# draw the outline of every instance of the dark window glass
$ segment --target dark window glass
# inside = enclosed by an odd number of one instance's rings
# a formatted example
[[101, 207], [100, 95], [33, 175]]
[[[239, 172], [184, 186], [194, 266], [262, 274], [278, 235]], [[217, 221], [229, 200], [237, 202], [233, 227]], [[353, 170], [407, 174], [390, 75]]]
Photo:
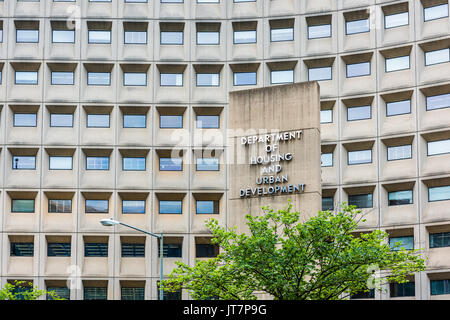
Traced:
[[138, 115], [124, 114], [123, 117], [123, 127], [126, 128], [146, 128], [146, 115]]
[[325, 210], [333, 211], [334, 209], [334, 198], [332, 197], [322, 197], [322, 211], [327, 211]]
[[159, 203], [159, 213], [162, 214], [182, 214], [182, 201], [180, 200], [174, 200], [170, 201], [164, 200], [160, 200]]
[[182, 171], [182, 158], [160, 158], [160, 171]]
[[348, 204], [350, 205], [354, 205], [358, 208], [372, 208], [373, 206], [373, 195], [371, 194], [360, 194], [358, 195], [349, 195], [348, 198]]
[[199, 214], [218, 214], [219, 212], [219, 202], [217, 201], [198, 201], [200, 200], [196, 201], [196, 213]]
[[84, 287], [84, 300], [107, 300], [107, 288], [105, 287]]
[[[47, 287], [47, 291], [49, 292], [53, 292], [60, 298], [62, 298], [66, 300], [70, 300], [70, 289], [67, 287]], [[53, 299], [48, 293], [46, 296], [47, 301], [48, 300], [53, 300]]]
[[146, 169], [146, 158], [144, 157], [124, 157], [123, 160], [123, 170], [126, 171], [145, 171]]
[[216, 245], [210, 244], [196, 244], [196, 258], [207, 258], [216, 257], [218, 253], [218, 248]]
[[391, 283], [390, 286], [390, 297], [404, 297], [415, 296], [415, 283], [413, 282], [408, 282], [404, 283]]
[[391, 250], [396, 251], [401, 250], [402, 248], [406, 250], [413, 250], [414, 248], [414, 237], [412, 236], [403, 236], [401, 237], [395, 237], [389, 238], [389, 243]]
[[[163, 299], [164, 301], [177, 300], [181, 300], [182, 296], [181, 289], [179, 290], [174, 292], [170, 292], [164, 291], [163, 294]], [[160, 300], [159, 290], [158, 293], [158, 300]]]
[[395, 205], [412, 204], [413, 202], [413, 191], [411, 190], [405, 190], [403, 191], [399, 191], [389, 192], [388, 195], [388, 205], [391, 206]]
[[444, 279], [446, 280], [430, 280], [431, 291], [431, 295], [435, 295], [450, 294], [450, 280], [448, 279]]
[[108, 257], [108, 243], [85, 243], [84, 246], [84, 256], [87, 257]]
[[109, 201], [107, 200], [92, 200], [86, 199], [85, 202], [85, 212], [88, 213], [108, 213], [109, 211]]
[[145, 257], [145, 244], [143, 243], [122, 243], [121, 248], [121, 256], [124, 257]]
[[12, 202], [12, 212], [19, 213], [34, 213], [35, 201], [34, 199], [13, 199]]
[[72, 200], [68, 199], [49, 199], [48, 206], [48, 212], [51, 213], [71, 213], [72, 211]]
[[31, 292], [32, 291], [32, 287], [30, 286], [33, 284], [27, 283], [30, 285], [23, 285], [25, 284], [19, 285], [17, 285], [12, 291], [13, 294], [16, 295], [17, 300], [25, 300], [25, 296], [21, 293]]
[[122, 287], [121, 290], [121, 300], [144, 300], [145, 287]]
[[161, 115], [160, 118], [160, 128], [182, 128], [183, 126], [183, 116], [181, 115]]
[[33, 113], [14, 113], [13, 125], [16, 127], [33, 127], [37, 126], [37, 114]]
[[32, 242], [11, 242], [10, 247], [10, 256], [33, 256], [34, 254], [34, 243]]
[[[182, 256], [182, 245], [181, 243], [173, 244], [169, 244], [163, 243], [163, 257], [177, 258], [181, 258]], [[158, 245], [158, 257], [160, 257], [160, 248]]]
[[15, 170], [35, 170], [36, 168], [36, 157], [34, 156], [13, 156], [13, 164], [12, 168]]
[[54, 113], [50, 114], [50, 126], [53, 127], [72, 127], [73, 125], [73, 114], [52, 114]]
[[367, 292], [362, 292], [354, 294], [350, 296], [350, 299], [370, 299], [375, 297], [375, 293], [374, 289], [371, 289]]
[[436, 248], [445, 247], [449, 247], [450, 245], [450, 232], [445, 232], [441, 233], [434, 233], [429, 235], [430, 239], [430, 248]]
[[123, 200], [122, 203], [122, 212], [123, 214], [134, 213], [141, 214], [145, 214], [145, 200]]
[[206, 128], [219, 128], [220, 126], [220, 119], [219, 115], [197, 115], [196, 120], [196, 127], [205, 129]]
[[70, 257], [71, 255], [71, 243], [48, 243], [47, 250], [47, 256], [52, 257], [62, 256], [63, 257]]

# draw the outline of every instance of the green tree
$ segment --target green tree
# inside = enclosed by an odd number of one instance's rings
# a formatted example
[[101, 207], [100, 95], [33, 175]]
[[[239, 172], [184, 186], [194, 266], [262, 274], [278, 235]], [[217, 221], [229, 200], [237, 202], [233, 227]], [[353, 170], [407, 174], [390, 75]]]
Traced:
[[[228, 229], [220, 226], [217, 220], [211, 219], [205, 224], [212, 233], [212, 243], [218, 245], [221, 249], [218, 256], [207, 260], [197, 261], [194, 267], [177, 261], [177, 266], [163, 283], [163, 290], [171, 292], [181, 289], [188, 290], [194, 299], [207, 299], [211, 297], [222, 299], [257, 299], [256, 292], [269, 293], [274, 299], [293, 300], [333, 300], [346, 299], [352, 294], [369, 291], [368, 283], [376, 278], [379, 283], [395, 282], [400, 283], [408, 282], [407, 276], [425, 269], [425, 261], [418, 250], [405, 250], [397, 246], [393, 251], [387, 242], [388, 234], [380, 230], [375, 230], [369, 233], [360, 233], [356, 230], [359, 222], [364, 221], [355, 206], [347, 206], [344, 202], [337, 212], [321, 211], [315, 216], [302, 223], [300, 212], [291, 212], [292, 206], [290, 202], [285, 208], [275, 211], [269, 207], [262, 207], [263, 214], [259, 216], [246, 215], [247, 225], [250, 231], [246, 234], [237, 234], [236, 228]], [[377, 269], [381, 270], [377, 279], [371, 271]]]
[[36, 285], [33, 287], [31, 282], [21, 281], [15, 280], [14, 283], [7, 282], [3, 288], [0, 288], [0, 300], [36, 300], [43, 295], [48, 295], [51, 300], [66, 300], [61, 298], [53, 291], [39, 290]]

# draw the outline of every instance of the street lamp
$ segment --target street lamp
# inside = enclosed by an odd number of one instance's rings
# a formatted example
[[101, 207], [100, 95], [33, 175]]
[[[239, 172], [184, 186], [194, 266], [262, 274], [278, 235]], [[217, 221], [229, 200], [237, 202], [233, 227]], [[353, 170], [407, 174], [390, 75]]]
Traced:
[[160, 300], [163, 300], [163, 291], [162, 287], [163, 275], [163, 232], [159, 235], [140, 229], [124, 223], [111, 218], [109, 219], [101, 219], [100, 222], [103, 226], [110, 226], [121, 225], [152, 236], [157, 238], [160, 239], [160, 286], [159, 284], [160, 290]]

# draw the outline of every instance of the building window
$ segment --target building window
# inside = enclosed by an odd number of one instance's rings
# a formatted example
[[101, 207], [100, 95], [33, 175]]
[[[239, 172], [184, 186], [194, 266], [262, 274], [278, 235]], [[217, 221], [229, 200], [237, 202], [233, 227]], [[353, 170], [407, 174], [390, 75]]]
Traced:
[[38, 72], [36, 71], [16, 71], [15, 74], [15, 84], [34, 85], [38, 84]]
[[294, 70], [277, 70], [275, 71], [271, 71], [271, 79], [270, 77], [271, 84], [276, 84], [293, 83], [294, 81]]
[[321, 166], [324, 167], [332, 167], [333, 165], [333, 153], [322, 153], [321, 156]]
[[147, 32], [145, 31], [124, 31], [124, 43], [127, 44], [147, 44]]
[[35, 211], [35, 200], [33, 199], [13, 199], [12, 202], [11, 211], [14, 213], [34, 213]]
[[402, 191], [397, 191], [389, 192], [388, 195], [388, 205], [391, 206], [397, 205], [412, 204], [413, 202], [413, 190], [406, 190]]
[[159, 167], [160, 171], [182, 171], [182, 159], [180, 158], [160, 158], [159, 165], [160, 163]]
[[145, 257], [145, 244], [143, 243], [122, 243], [121, 246], [121, 257]]
[[290, 27], [292, 28], [272, 28], [270, 31], [270, 41], [273, 42], [292, 41], [294, 40], [294, 28]]
[[308, 26], [308, 39], [313, 39], [326, 38], [331, 37], [332, 32], [332, 28], [331, 24], [325, 24], [321, 25], [314, 25]]
[[144, 157], [123, 157], [123, 171], [145, 171], [146, 169], [146, 158]]
[[220, 126], [220, 119], [219, 115], [197, 115], [196, 118], [196, 128], [202, 129], [219, 128]]
[[322, 197], [322, 211], [328, 211], [326, 210], [333, 211], [334, 209], [334, 198], [332, 197]]
[[32, 242], [11, 242], [10, 245], [10, 256], [34, 256], [34, 243]]
[[360, 33], [369, 32], [370, 30], [369, 20], [368, 18], [366, 19], [356, 20], [350, 21], [346, 21], [346, 34], [349, 35]]
[[217, 158], [197, 158], [196, 163], [196, 170], [199, 171], [219, 171], [219, 159]]
[[450, 139], [445, 139], [447, 140], [443, 140], [433, 141], [427, 142], [427, 155], [429, 156], [450, 153]]
[[111, 31], [107, 30], [89, 30], [88, 33], [88, 43], [91, 44], [110, 44], [111, 42]]
[[450, 107], [450, 93], [446, 93], [448, 94], [443, 94], [431, 96], [427, 96], [426, 99], [426, 110], [428, 111], [432, 110], [445, 108]]
[[373, 206], [373, 194], [369, 193], [371, 194], [365, 194], [349, 195], [348, 198], [348, 204], [350, 205], [354, 205], [358, 208], [372, 208]]
[[215, 200], [209, 200], [203, 201], [197, 200], [196, 203], [196, 214], [219, 214], [219, 201]]
[[35, 170], [36, 168], [36, 157], [34, 156], [13, 156], [13, 170]]
[[90, 128], [109, 128], [110, 126], [110, 115], [108, 114], [87, 114], [87, 127]]
[[350, 299], [370, 299], [375, 298], [375, 290], [373, 289], [371, 289], [367, 292], [361, 292], [354, 294], [350, 296]]
[[84, 257], [108, 257], [108, 243], [85, 243], [84, 246]]
[[429, 202], [438, 201], [450, 200], [450, 186], [442, 186], [438, 187], [429, 187], [428, 190], [428, 196]]
[[196, 85], [199, 86], [210, 87], [219, 86], [220, 84], [220, 74], [218, 73], [197, 73], [196, 76]]
[[72, 211], [72, 200], [68, 199], [49, 199], [48, 204], [48, 212], [51, 213], [71, 213]]
[[347, 110], [347, 121], [352, 121], [370, 119], [371, 117], [371, 107], [369, 104], [368, 106], [348, 107]]
[[161, 3], [182, 3], [185, 1], [183, 0], [160, 0]]
[[[182, 256], [182, 243], [172, 244], [163, 243], [163, 257], [166, 258], [181, 258]], [[158, 246], [158, 257], [160, 257], [160, 246]]]
[[450, 279], [446, 279], [444, 280], [430, 280], [431, 294], [431, 295], [435, 295], [450, 294]]
[[52, 30], [52, 42], [55, 43], [74, 43], [75, 41], [75, 30]]
[[385, 71], [387, 72], [391, 72], [409, 69], [410, 67], [410, 56], [408, 55], [409, 56], [405, 56], [390, 58], [386, 58], [385, 61]]
[[14, 113], [13, 120], [13, 126], [16, 127], [36, 127], [37, 125], [37, 114], [35, 113]]
[[387, 29], [408, 25], [409, 23], [409, 13], [407, 12], [400, 12], [402, 13], [397, 13], [384, 16], [384, 20], [385, 24], [384, 25], [385, 29]]
[[124, 72], [123, 75], [123, 82], [124, 86], [146, 86], [147, 84], [147, 74], [145, 73], [131, 72]]
[[373, 162], [372, 161], [372, 150], [359, 150], [355, 151], [348, 151], [348, 165], [364, 164]]
[[174, 200], [170, 201], [166, 200], [160, 200], [159, 203], [159, 213], [162, 214], [182, 214], [182, 201], [180, 200]]
[[412, 155], [412, 146], [410, 145], [403, 145], [401, 146], [396, 146], [388, 147], [387, 150], [387, 160], [389, 161], [407, 159], [411, 159]]
[[360, 63], [348, 64], [346, 66], [346, 74], [347, 78], [357, 77], [370, 75], [371, 73], [371, 67], [370, 62], [364, 62]]
[[220, 32], [216, 31], [197, 31], [197, 45], [219, 45], [220, 41]]
[[[57, 296], [66, 300], [70, 300], [70, 289], [67, 287], [47, 287], [47, 291], [50, 292], [52, 292], [53, 291]], [[46, 298], [48, 300], [53, 300], [52, 296], [51, 295], [47, 293]]]
[[216, 257], [218, 253], [218, 248], [216, 245], [210, 244], [198, 244], [197, 242], [196, 247], [196, 258], [209, 258]]
[[411, 113], [411, 100], [402, 100], [404, 101], [387, 102], [386, 105], [386, 116], [392, 116]]
[[332, 123], [333, 121], [333, 111], [332, 109], [328, 109], [326, 110], [320, 110], [320, 123], [323, 124], [328, 123]]
[[145, 214], [145, 200], [122, 200], [122, 213], [125, 214]]
[[238, 86], [255, 85], [257, 84], [257, 73], [255, 72], [234, 72], [233, 76], [234, 86]]
[[123, 116], [123, 127], [126, 128], [146, 128], [146, 115], [138, 114], [139, 115], [125, 114]]
[[106, 86], [110, 86], [111, 84], [111, 76], [110, 72], [88, 72], [87, 84], [90, 85]]
[[68, 156], [50, 156], [49, 159], [49, 169], [52, 170], [72, 170], [72, 157]]
[[449, 247], [450, 245], [450, 232], [445, 232], [441, 233], [434, 233], [429, 235], [430, 241], [430, 248], [436, 248], [445, 247]]
[[70, 257], [71, 255], [71, 243], [48, 243], [47, 246], [47, 256], [50, 257]]
[[429, 51], [425, 52], [425, 65], [427, 66], [441, 63], [445, 63], [450, 61], [450, 48], [446, 48], [444, 49]]
[[39, 30], [35, 30], [33, 29], [29, 30], [25, 29], [17, 29], [16, 32], [16, 42], [19, 43], [38, 43], [39, 41]]
[[183, 74], [181, 73], [161, 73], [160, 76], [160, 86], [183, 86]]
[[328, 67], [310, 68], [308, 70], [308, 81], [315, 81], [332, 80], [332, 68], [333, 67], [329, 66]]
[[415, 296], [415, 283], [413, 282], [407, 282], [405, 283], [390, 283], [390, 297], [411, 297]]
[[[174, 292], [163, 291], [163, 300], [165, 301], [178, 300], [182, 300], [182, 294], [181, 289], [178, 290]], [[158, 292], [158, 300], [160, 300], [160, 296]], [[256, 0], [251, 0], [254, 1]], [[159, 289], [159, 286], [158, 287]]]
[[84, 294], [83, 299], [86, 300], [107, 300], [107, 288], [105, 287], [84, 287], [83, 294]]
[[181, 115], [160, 115], [160, 128], [182, 128], [183, 126], [183, 116]]
[[89, 170], [109, 170], [109, 157], [101, 157], [89, 156], [87, 157], [86, 158], [86, 169]]
[[413, 250], [414, 248], [414, 236], [403, 236], [399, 237], [395, 237], [389, 238], [389, 245], [392, 251], [397, 251], [402, 249], [407, 250]]
[[160, 44], [163, 45], [182, 45], [184, 40], [183, 39], [183, 31], [161, 31], [160, 34]]
[[143, 287], [121, 287], [121, 300], [144, 300], [145, 294], [144, 296], [145, 290], [145, 288]]
[[56, 72], [52, 71], [51, 74], [51, 84], [54, 85], [73, 85], [74, 83], [74, 72]]
[[85, 202], [85, 213], [96, 213], [94, 214], [101, 213], [108, 213], [109, 211], [109, 201], [107, 200], [98, 200], [86, 199]]
[[242, 31], [234, 31], [233, 34], [233, 43], [236, 44], [247, 44], [256, 43], [257, 41], [257, 34], [256, 30], [246, 30]]
[[429, 21], [447, 17], [449, 16], [448, 9], [448, 3], [447, 3], [439, 5], [433, 6], [432, 6], [424, 8], [424, 21]]

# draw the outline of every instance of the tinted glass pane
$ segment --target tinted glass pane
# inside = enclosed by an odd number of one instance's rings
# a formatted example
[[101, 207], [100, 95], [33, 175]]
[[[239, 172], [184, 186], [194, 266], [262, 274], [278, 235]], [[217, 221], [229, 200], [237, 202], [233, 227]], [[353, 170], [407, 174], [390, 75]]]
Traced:
[[145, 257], [145, 244], [143, 243], [122, 243], [121, 248], [121, 256], [124, 257]]
[[331, 37], [331, 25], [329, 24], [325, 24], [327, 25], [320, 25], [312, 26], [308, 26], [308, 38], [311, 39], [323, 38], [327, 37]]
[[197, 86], [219, 86], [219, 78], [220, 78], [218, 73], [210, 73], [212, 74], [206, 73], [197, 73], [197, 78], [196, 82]]
[[123, 117], [123, 127], [126, 128], [145, 128], [146, 126], [146, 115], [136, 115], [124, 114]]
[[349, 195], [348, 198], [348, 204], [351, 205], [356, 205], [357, 208], [372, 208], [373, 206], [373, 195], [371, 194], [361, 194], [359, 195]]
[[388, 161], [395, 160], [407, 159], [411, 158], [411, 155], [412, 149], [411, 145], [402, 145], [404, 146], [399, 146], [389, 147], [387, 148], [388, 160]]
[[88, 42], [92, 44], [107, 44], [111, 43], [111, 33], [110, 31], [96, 30], [89, 30], [88, 33]]
[[13, 125], [17, 127], [35, 127], [37, 124], [37, 114], [31, 113], [14, 113], [14, 123]]
[[347, 35], [365, 32], [368, 32], [370, 29], [369, 23], [369, 19], [364, 19], [360, 20], [350, 21], [346, 22], [346, 33]]
[[160, 128], [182, 128], [183, 126], [183, 116], [181, 115], [161, 115], [160, 118]]
[[386, 115], [389, 116], [399, 115], [403, 114], [407, 114], [411, 112], [411, 101], [409, 100], [404, 100], [402, 101], [390, 102], [386, 103]]
[[85, 202], [85, 212], [88, 213], [108, 213], [109, 211], [108, 204], [109, 206], [109, 201], [107, 200], [94, 200], [86, 199]]
[[308, 74], [308, 80], [311, 81], [330, 80], [332, 79], [332, 70], [331, 65], [330, 67], [310, 68], [309, 67]]
[[52, 41], [55, 43], [74, 43], [75, 41], [75, 31], [73, 30], [52, 30]]
[[88, 85], [104, 85], [109, 86], [110, 84], [110, 76], [111, 76], [109, 72], [88, 72]]
[[448, 140], [442, 140], [429, 142], [427, 143], [428, 153], [429, 156], [433, 155], [437, 155], [441, 154], [450, 153], [450, 139], [446, 139]]
[[448, 94], [444, 94], [431, 96], [426, 97], [426, 108], [427, 110], [431, 110], [445, 108], [450, 107], [450, 93], [446, 93]]
[[11, 242], [10, 247], [10, 256], [33, 256], [34, 254], [34, 243], [32, 242], [27, 243], [23, 242], [19, 243], [20, 242]]
[[371, 106], [361, 106], [359, 107], [351, 107], [347, 108], [347, 120], [350, 121], [359, 120], [370, 119], [371, 117]]
[[320, 123], [332, 123], [333, 121], [333, 114], [332, 109], [328, 109], [330, 110], [321, 110], [320, 113]]
[[127, 86], [146, 86], [147, 82], [147, 74], [145, 73], [124, 73], [124, 85]]
[[358, 164], [371, 163], [372, 159], [372, 155], [371, 150], [360, 150], [356, 151], [349, 151], [348, 154], [348, 163], [349, 165]]
[[370, 62], [362, 62], [364, 63], [347, 64], [347, 68], [346, 69], [348, 78], [353, 77], [363, 76], [370, 75], [371, 71], [370, 70]]
[[72, 72], [52, 72], [51, 77], [51, 84], [54, 85], [73, 85], [74, 83], [74, 73]]
[[108, 243], [85, 243], [84, 248], [84, 256], [87, 257], [107, 257], [108, 255]]
[[400, 12], [402, 13], [398, 13], [385, 16], [385, 29], [392, 28], [407, 25], [409, 24], [409, 13], [407, 12]]
[[[177, 300], [182, 300], [182, 298], [181, 289], [174, 292], [170, 292], [164, 291], [163, 294], [163, 299], [164, 301]], [[160, 300], [160, 296], [158, 293], [157, 298], [158, 296], [158, 300]]]
[[105, 287], [84, 287], [84, 300], [107, 300], [107, 288]]
[[437, 233], [431, 234], [429, 235], [430, 239], [430, 248], [449, 247], [450, 245], [450, 232], [444, 232], [442, 233]]
[[198, 171], [215, 171], [219, 170], [219, 159], [217, 158], [197, 158], [196, 169]]
[[143, 157], [124, 157], [123, 160], [123, 170], [140, 171], [145, 171], [146, 169], [146, 159]]
[[252, 85], [256, 85], [257, 81], [257, 73], [255, 72], [235, 72], [234, 75], [234, 84], [235, 86]]
[[390, 206], [395, 205], [412, 204], [413, 202], [413, 191], [411, 190], [404, 190], [406, 191], [401, 191], [389, 192], [388, 195], [388, 205]]
[[443, 5], [431, 6], [433, 7], [424, 8], [424, 20], [427, 21], [441, 18], [449, 16], [448, 15], [448, 4], [441, 4]]
[[72, 200], [68, 199], [49, 199], [48, 208], [48, 212], [51, 213], [71, 213], [72, 211]]
[[159, 213], [162, 214], [181, 214], [182, 212], [182, 201], [161, 201], [163, 200], [159, 201]]
[[294, 83], [294, 71], [292, 70], [283, 70], [281, 71], [271, 71], [271, 84]]
[[126, 214], [127, 213], [135, 213], [144, 214], [145, 212], [145, 200], [123, 200], [122, 203], [122, 213]]
[[[182, 244], [180, 243], [175, 244], [171, 244], [163, 243], [163, 257], [182, 257]], [[158, 246], [158, 257], [160, 257], [160, 246]]]
[[39, 41], [39, 30], [33, 30], [17, 29], [16, 32], [16, 42], [21, 43], [35, 43]]
[[283, 41], [292, 41], [294, 38], [294, 29], [292, 28], [280, 28], [278, 29], [271, 29], [271, 40], [272, 42]]
[[47, 250], [47, 256], [52, 257], [61, 256], [70, 257], [71, 255], [71, 243], [48, 243]]
[[[60, 298], [62, 298], [66, 300], [70, 300], [70, 289], [66, 287], [47, 287], [47, 292], [53, 292]], [[53, 300], [53, 298], [48, 294], [47, 293], [46, 299], [49, 300]]]
[[183, 44], [183, 32], [181, 31], [170, 32], [166, 31], [161, 31], [161, 44]]
[[37, 84], [38, 82], [38, 72], [36, 71], [16, 71], [15, 74], [15, 84]]
[[426, 65], [430, 65], [448, 62], [450, 61], [450, 49], [448, 48], [444, 49], [425, 52], [425, 63]]
[[67, 114], [63, 113], [57, 114], [58, 113], [54, 113], [50, 114], [50, 127], [72, 127], [73, 125], [73, 114]]
[[124, 43], [127, 44], [146, 44], [147, 42], [147, 32], [145, 31], [125, 31], [124, 36]]
[[410, 67], [410, 57], [408, 56], [403, 56], [401, 57], [389, 58], [385, 60], [386, 66], [386, 72], [389, 72], [402, 70], [409, 69]]
[[326, 211], [327, 210], [333, 211], [334, 209], [334, 198], [332, 197], [322, 197], [322, 211]]
[[87, 157], [86, 160], [86, 169], [89, 170], [109, 170], [109, 157]]
[[218, 212], [218, 204], [213, 201], [196, 201], [196, 213], [199, 214], [217, 214]]
[[144, 287], [137, 287], [133, 288], [129, 287], [122, 287], [121, 290], [121, 300], [144, 300]]
[[401, 237], [395, 237], [389, 238], [389, 244], [391, 249], [394, 250], [400, 250], [402, 247], [406, 250], [413, 250], [414, 248], [414, 237], [412, 236], [403, 236]]
[[33, 213], [34, 211], [34, 206], [35, 204], [34, 199], [13, 199], [12, 202], [12, 206], [11, 210], [12, 212], [16, 212]]
[[91, 127], [108, 128], [110, 125], [110, 115], [108, 114], [87, 114], [87, 127]]
[[205, 115], [197, 115], [196, 120], [196, 127], [199, 128], [220, 128], [219, 115], [213, 115], [209, 116]]
[[197, 32], [197, 44], [208, 45], [214, 45], [219, 44], [219, 32]]
[[234, 43], [236, 44], [255, 43], [256, 41], [256, 30], [250, 30], [248, 31], [234, 31]]
[[322, 153], [321, 156], [321, 165], [322, 167], [326, 167], [333, 166], [333, 153]]
[[36, 167], [36, 160], [35, 156], [13, 156], [13, 169], [29, 169], [34, 170]]
[[72, 157], [54, 156], [50, 156], [49, 160], [49, 164], [50, 170], [71, 170], [72, 168]]
[[182, 169], [182, 159], [180, 158], [160, 158], [160, 170], [163, 171], [181, 171]]
[[161, 73], [160, 76], [160, 85], [163, 86], [183, 86], [183, 74], [173, 74]]
[[214, 257], [217, 255], [218, 251], [216, 246], [211, 244], [196, 244], [196, 258], [203, 258]]
[[450, 200], [450, 186], [442, 186], [440, 187], [430, 187], [429, 190], [429, 201], [433, 201]]
[[390, 286], [390, 297], [406, 297], [411, 296], [411, 297], [415, 296], [415, 283], [413, 282], [408, 282], [404, 283], [391, 283]]

